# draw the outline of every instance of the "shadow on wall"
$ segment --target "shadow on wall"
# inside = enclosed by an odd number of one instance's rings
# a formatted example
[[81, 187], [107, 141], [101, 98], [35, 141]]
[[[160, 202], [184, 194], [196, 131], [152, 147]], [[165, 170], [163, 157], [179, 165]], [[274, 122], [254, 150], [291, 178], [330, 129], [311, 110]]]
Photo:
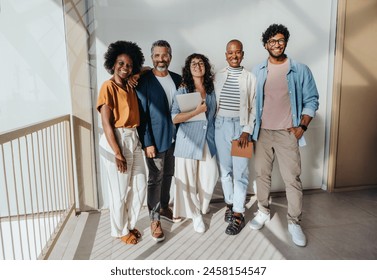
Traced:
[[340, 87], [339, 121], [337, 151], [336, 151], [335, 188], [359, 186], [373, 186], [377, 185], [377, 174], [376, 170], [377, 162], [377, 125], [371, 125], [371, 120], [377, 120], [377, 112], [375, 108], [377, 101], [376, 86], [377, 88], [377, 75], [375, 70], [377, 66], [377, 61], [375, 56], [371, 55], [374, 51], [377, 40], [375, 36], [371, 36], [377, 28], [377, 1], [373, 0], [368, 0], [361, 3], [354, 1], [348, 1], [346, 5], [344, 45], [343, 55], [342, 74]]
[[[92, 105], [96, 103], [98, 85], [108, 78], [108, 74], [103, 68], [103, 52], [109, 43], [120, 39], [136, 41], [143, 49], [147, 59], [146, 64], [152, 65], [149, 57], [151, 44], [154, 40], [164, 38], [172, 44], [173, 52], [172, 70], [179, 72], [186, 56], [195, 51], [208, 55], [216, 70], [226, 65], [224, 54], [226, 44], [230, 39], [239, 38], [244, 44], [245, 53], [244, 66], [248, 69], [261, 60], [266, 58], [267, 54], [260, 41], [261, 34], [269, 24], [276, 22], [285, 24], [290, 30], [292, 35], [287, 51], [310, 66], [318, 64], [322, 57], [327, 56], [328, 48], [328, 25], [318, 21], [316, 15], [324, 11], [329, 14], [322, 15], [330, 17], [331, 6], [327, 0], [322, 0], [322, 9], [314, 8], [321, 5], [316, 1], [303, 3], [291, 0], [286, 2], [257, 0], [253, 1], [241, 0], [237, 1], [237, 7], [243, 7], [235, 11], [230, 20], [229, 1], [223, 0], [202, 1], [198, 0], [176, 1], [167, 0], [158, 2], [150, 0], [138, 1], [100, 1], [93, 3], [85, 1], [86, 10], [79, 9], [73, 0], [64, 0], [66, 15], [81, 28], [86, 28], [86, 41], [89, 54], [83, 54], [83, 49], [77, 50], [69, 46], [69, 50], [77, 56], [88, 55], [91, 87], [87, 89], [90, 93]], [[85, 174], [90, 170], [79, 154], [83, 152], [81, 140], [89, 136], [80, 128], [75, 133], [79, 139], [74, 140], [78, 149], [78, 171], [83, 177], [79, 183], [92, 185]], [[51, 58], [43, 50], [30, 57], [26, 57], [27, 63], [39, 67], [45, 67], [51, 64]], [[314, 161], [308, 160], [313, 169], [323, 160], [323, 148], [317, 146], [325, 141], [314, 141], [310, 138], [308, 143], [315, 143]], [[99, 163], [97, 142], [98, 144], [99, 114], [92, 108], [95, 143], [95, 161]], [[61, 80], [61, 74], [52, 69], [49, 75], [54, 76], [48, 80], [47, 87], [56, 89], [56, 79]], [[78, 194], [84, 205], [91, 207], [85, 199], [96, 200], [94, 194], [82, 192], [80, 189]], [[323, 129], [324, 116], [317, 116], [318, 131]], [[80, 73], [80, 65], [74, 64], [70, 68], [70, 73]], [[43, 7], [25, 7], [25, 11], [30, 14], [37, 9], [43, 10]], [[52, 29], [40, 29], [40, 36], [45, 37]], [[35, 38], [26, 37], [29, 46], [31, 41], [38, 50]], [[71, 81], [76, 88], [80, 88], [80, 78]], [[277, 187], [282, 185], [279, 176], [274, 174]], [[62, 2], [56, 0], [50, 1], [60, 7]], [[304, 162], [303, 169], [313, 170]], [[251, 183], [255, 180], [255, 175], [251, 173]], [[9, 41], [16, 41], [10, 33]], [[74, 33], [74, 30], [66, 30], [67, 33]], [[327, 42], [318, 46], [317, 42]], [[250, 166], [252, 172], [254, 166], [252, 162]], [[327, 81], [319, 81], [326, 85]], [[39, 22], [33, 20], [34, 25]], [[21, 54], [23, 49], [18, 50]], [[308, 176], [309, 181], [313, 178]], [[125, 28], [115, 28], [121, 26]]]
[[[224, 56], [226, 43], [231, 39], [238, 38], [244, 43], [245, 55], [244, 66], [248, 69], [261, 60], [266, 58], [266, 53], [260, 40], [262, 32], [272, 23], [283, 23], [291, 30], [292, 45], [287, 49], [299, 59], [310, 65], [318, 63], [318, 58], [328, 54], [328, 24], [319, 24], [315, 12], [323, 14], [323, 10], [330, 14], [331, 6], [327, 1], [322, 1], [324, 6], [329, 8], [318, 11], [318, 3], [311, 2], [299, 5], [295, 0], [282, 3], [278, 1], [251, 1], [243, 0], [237, 1], [237, 7], [243, 7], [233, 11], [230, 20], [229, 1], [225, 0], [202, 1], [198, 0], [189, 1], [129, 1], [125, 3], [116, 5], [109, 1], [99, 3], [96, 15], [98, 15], [98, 24], [96, 30], [97, 39], [105, 46], [114, 41], [121, 39], [135, 41], [140, 45], [146, 56], [146, 65], [152, 65], [149, 56], [152, 42], [159, 39], [165, 39], [170, 42], [173, 50], [173, 59], [171, 65], [173, 71], [180, 72], [185, 57], [194, 52], [199, 52], [208, 56], [217, 71], [226, 65]], [[126, 26], [121, 30], [117, 29], [112, 32], [110, 26]], [[126, 28], [129, 26], [137, 26], [137, 28]], [[318, 42], [322, 42], [321, 47], [318, 47]], [[123, 12], [127, 10], [127, 17]], [[269, 15], [267, 21], [265, 14]], [[142, 10], [143, 16], [139, 17]]]
[[[327, 72], [322, 70], [328, 68], [329, 30], [328, 25], [331, 15], [331, 3], [323, 1], [321, 10], [318, 3], [310, 2], [304, 4], [296, 1], [288, 1], [283, 4], [279, 1], [250, 1], [244, 0], [238, 1], [236, 6], [243, 8], [235, 11], [230, 19], [229, 2], [225, 0], [205, 1], [194, 0], [190, 1], [161, 1], [157, 2], [144, 0], [146, 1], [129, 1], [125, 3], [105, 1], [99, 2], [96, 8], [97, 27], [94, 31], [97, 39], [97, 50], [98, 68], [102, 63], [102, 55], [105, 51], [108, 44], [120, 39], [136, 41], [143, 50], [146, 58], [146, 65], [152, 65], [149, 55], [152, 42], [158, 39], [166, 39], [172, 46], [173, 57], [170, 69], [179, 73], [187, 55], [193, 52], [199, 52], [208, 56], [216, 70], [226, 66], [225, 55], [225, 45], [230, 39], [238, 38], [244, 43], [245, 57], [243, 64], [247, 69], [251, 69], [253, 65], [267, 58], [267, 53], [260, 40], [262, 32], [272, 23], [276, 22], [285, 24], [291, 32], [291, 39], [288, 45], [287, 54], [309, 65], [313, 71], [319, 74], [316, 80], [321, 94], [326, 97], [327, 79]], [[322, 186], [323, 167], [319, 165], [323, 162], [324, 144], [324, 116], [317, 114], [316, 129], [319, 133], [308, 133], [307, 139], [308, 145], [303, 151], [303, 155], [310, 154], [303, 159], [303, 169], [310, 171], [303, 173], [304, 185], [308, 188], [318, 188]], [[97, 79], [99, 83], [108, 78], [108, 74], [102, 67], [97, 69], [98, 73]], [[274, 188], [284, 188], [279, 173], [274, 171]], [[112, 32], [111, 26], [126, 26], [121, 30], [117, 29]], [[324, 18], [329, 20], [318, 22], [318, 13]], [[325, 107], [325, 97], [320, 104]], [[127, 28], [131, 26], [137, 26], [137, 28]], [[307, 174], [315, 170], [313, 175]], [[309, 147], [315, 142], [315, 147]], [[255, 165], [251, 164], [251, 171]], [[250, 181], [254, 181], [253, 174]], [[142, 10], [143, 16], [139, 17]], [[269, 15], [266, 20], [265, 14]], [[127, 11], [126, 17], [124, 11]]]

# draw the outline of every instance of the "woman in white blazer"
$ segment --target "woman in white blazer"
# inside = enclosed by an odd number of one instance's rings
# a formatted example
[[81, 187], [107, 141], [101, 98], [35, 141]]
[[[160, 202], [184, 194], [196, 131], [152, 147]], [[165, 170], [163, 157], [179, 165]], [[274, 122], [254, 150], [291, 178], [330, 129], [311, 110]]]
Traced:
[[244, 216], [246, 195], [249, 182], [249, 158], [241, 157], [231, 156], [231, 140], [238, 140], [240, 146], [245, 147], [251, 139], [251, 135], [253, 131], [255, 118], [255, 90], [256, 80], [255, 76], [241, 65], [244, 56], [243, 45], [239, 40], [230, 40], [227, 45], [225, 54], [228, 66], [216, 73], [215, 80], [215, 88], [217, 103], [217, 111], [215, 125], [215, 136], [220, 172], [222, 186], [226, 208], [224, 220], [228, 223], [225, 233], [229, 235], [238, 235], [245, 225], [245, 221]]

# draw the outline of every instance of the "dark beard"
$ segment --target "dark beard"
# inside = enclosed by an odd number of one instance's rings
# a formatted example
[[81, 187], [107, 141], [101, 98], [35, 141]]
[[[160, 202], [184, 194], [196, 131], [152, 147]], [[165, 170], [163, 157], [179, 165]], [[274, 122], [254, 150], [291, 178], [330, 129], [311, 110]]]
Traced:
[[287, 57], [285, 53], [284, 54], [285, 48], [281, 54], [277, 56], [273, 54], [274, 53], [269, 50], [268, 51], [270, 56], [274, 58], [279, 61], [281, 61], [285, 59]]

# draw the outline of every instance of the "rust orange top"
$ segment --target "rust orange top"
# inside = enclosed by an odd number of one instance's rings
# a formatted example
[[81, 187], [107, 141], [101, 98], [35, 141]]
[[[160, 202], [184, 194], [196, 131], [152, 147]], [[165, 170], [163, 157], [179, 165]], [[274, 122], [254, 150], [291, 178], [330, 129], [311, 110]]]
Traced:
[[99, 112], [102, 105], [106, 104], [112, 111], [114, 116], [114, 124], [115, 128], [124, 127], [129, 128], [133, 128], [139, 126], [140, 122], [139, 110], [137, 96], [135, 90], [131, 87], [128, 84], [125, 89], [119, 86], [112, 80], [108, 80], [103, 83], [98, 98], [96, 107]]

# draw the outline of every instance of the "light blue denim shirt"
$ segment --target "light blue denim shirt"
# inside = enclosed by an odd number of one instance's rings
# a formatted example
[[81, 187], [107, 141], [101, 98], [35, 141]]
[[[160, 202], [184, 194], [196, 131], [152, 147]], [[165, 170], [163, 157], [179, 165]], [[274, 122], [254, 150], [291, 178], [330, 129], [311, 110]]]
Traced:
[[[299, 125], [302, 115], [307, 115], [311, 117], [314, 117], [319, 105], [318, 101], [319, 97], [314, 78], [308, 66], [304, 64], [296, 62], [295, 60], [289, 58], [289, 69], [287, 75], [288, 88], [289, 92], [293, 125], [295, 127]], [[267, 77], [267, 72], [268, 70], [267, 65], [268, 61], [267, 60], [253, 68], [253, 72], [257, 78], [256, 95], [256, 121], [253, 134], [253, 139], [257, 141], [260, 130], [264, 99], [264, 87]], [[303, 138], [303, 142], [305, 142]]]
[[[212, 157], [216, 154], [215, 137], [215, 129], [214, 122], [216, 110], [216, 100], [215, 93], [213, 92], [206, 95], [206, 100], [207, 110], [206, 114], [207, 120], [199, 121], [185, 122], [178, 124], [178, 128], [175, 147], [174, 156], [184, 158], [199, 160], [203, 160], [203, 151], [206, 140]], [[171, 114], [173, 119], [177, 114], [181, 113], [177, 102], [176, 95], [184, 94], [188, 93], [186, 88], [180, 87], [174, 95]]]

